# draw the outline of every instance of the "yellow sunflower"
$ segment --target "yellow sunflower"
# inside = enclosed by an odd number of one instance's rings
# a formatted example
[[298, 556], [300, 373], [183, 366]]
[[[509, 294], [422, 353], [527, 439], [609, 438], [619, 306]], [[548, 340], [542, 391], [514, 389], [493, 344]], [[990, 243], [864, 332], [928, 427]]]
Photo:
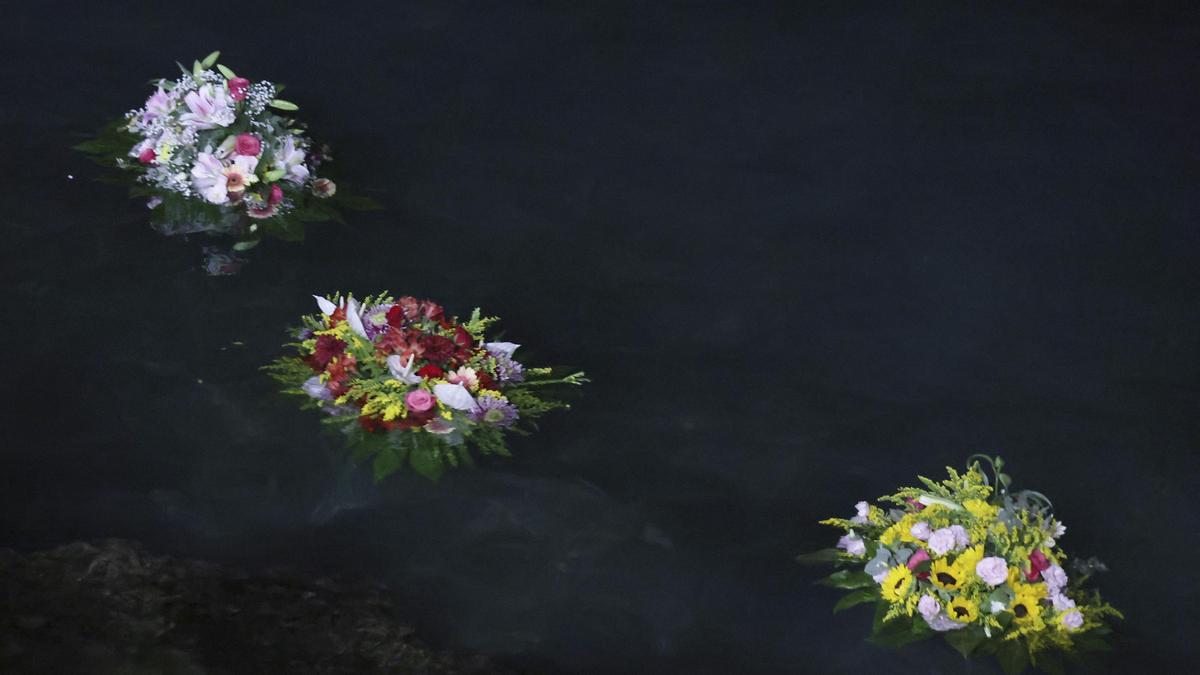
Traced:
[[955, 563], [958, 568], [963, 580], [969, 579], [975, 572], [977, 564], [983, 559], [984, 555], [983, 545], [977, 545], [963, 551], [957, 558]]
[[1025, 588], [1018, 587], [1010, 609], [1014, 616], [1014, 622], [1018, 624], [1032, 624], [1041, 622], [1039, 602], [1042, 594], [1032, 590], [1033, 586], [1021, 585]]
[[951, 564], [944, 558], [934, 561], [930, 570], [930, 581], [940, 588], [949, 591], [957, 591], [963, 582], [963, 575], [958, 564]]
[[968, 623], [972, 622], [978, 618], [978, 608], [977, 604], [962, 596], [957, 596], [946, 606], [946, 614], [952, 619], [961, 623]]
[[912, 573], [904, 564], [892, 567], [881, 584], [881, 593], [882, 597], [892, 603], [900, 602], [904, 599], [912, 585], [914, 580]]

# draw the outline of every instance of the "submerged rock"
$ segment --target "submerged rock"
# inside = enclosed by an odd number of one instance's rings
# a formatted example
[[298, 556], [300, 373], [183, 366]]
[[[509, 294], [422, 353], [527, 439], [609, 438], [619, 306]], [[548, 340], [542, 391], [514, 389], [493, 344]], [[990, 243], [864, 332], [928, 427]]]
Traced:
[[378, 588], [345, 588], [325, 579], [311, 579], [275, 572], [251, 576], [208, 563], [150, 555], [130, 542], [111, 540], [94, 543], [76, 543], [32, 554], [0, 549], [0, 671], [28, 673], [173, 674], [277, 673], [300, 674], [370, 673], [487, 674], [504, 672], [481, 657], [465, 657], [432, 650], [413, 637], [413, 629], [398, 619], [389, 598]]

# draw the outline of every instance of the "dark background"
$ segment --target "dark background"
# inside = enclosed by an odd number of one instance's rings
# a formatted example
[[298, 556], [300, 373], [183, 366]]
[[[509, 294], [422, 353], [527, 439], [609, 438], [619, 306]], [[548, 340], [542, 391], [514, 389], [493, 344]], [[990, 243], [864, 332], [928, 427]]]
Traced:
[[[1181, 668], [1197, 655], [1198, 295], [1199, 13], [1137, 2], [701, 5], [253, 2], [239, 4], [9, 5], [0, 24], [3, 302], [0, 481], [0, 544], [28, 549], [105, 536], [137, 538], [157, 552], [203, 557], [255, 568], [278, 564], [389, 582], [430, 641], [538, 672], [784, 673], [965, 672], [969, 668], [940, 641], [891, 652], [864, 645], [869, 609], [829, 617], [836, 593], [811, 584], [820, 571], [794, 564], [793, 555], [829, 545], [837, 534], [814, 523], [982, 450], [1006, 457], [1019, 485], [1048, 492], [1067, 527], [1066, 550], [1110, 564], [1097, 586], [1127, 615], [1108, 666], [1115, 673]], [[349, 469], [314, 417], [277, 396], [257, 367], [279, 355], [285, 327], [313, 308], [309, 294], [341, 289], [430, 295], [460, 314], [482, 304], [536, 362], [578, 365], [595, 379], [574, 411], [547, 419], [542, 434], [515, 442], [516, 457], [429, 483], [405, 473], [376, 486]], [[305, 244], [263, 243], [240, 276], [209, 278], [200, 268], [200, 242], [161, 237], [146, 227], [146, 212], [67, 146], [147, 96], [146, 80], [218, 48], [238, 74], [284, 82], [317, 136], [334, 144], [343, 181], [389, 208], [314, 230]]]

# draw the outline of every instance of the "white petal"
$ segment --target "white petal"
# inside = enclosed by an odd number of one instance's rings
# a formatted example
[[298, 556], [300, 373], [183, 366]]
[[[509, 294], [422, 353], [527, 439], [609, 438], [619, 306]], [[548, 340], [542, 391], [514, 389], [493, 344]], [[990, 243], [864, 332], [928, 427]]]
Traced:
[[360, 306], [351, 296], [346, 303], [346, 318], [351, 330], [363, 338], [368, 338], [360, 314]]
[[507, 356], [511, 356], [520, 345], [515, 343], [507, 342], [493, 342], [485, 344], [485, 348], [489, 351], [493, 352], [502, 353]]
[[313, 297], [316, 301], [322, 313], [327, 316], [331, 315], [336, 311], [337, 307], [334, 303], [321, 296], [313, 295]]
[[447, 406], [457, 410], [472, 411], [477, 409], [477, 405], [474, 399], [464, 387], [460, 384], [452, 384], [442, 383], [434, 386], [434, 393], [438, 400]]
[[415, 355], [410, 355], [407, 363], [402, 363], [400, 355], [390, 355], [386, 360], [388, 368], [392, 376], [396, 379], [407, 384], [419, 384], [423, 378], [412, 373], [412, 369], [414, 364]]

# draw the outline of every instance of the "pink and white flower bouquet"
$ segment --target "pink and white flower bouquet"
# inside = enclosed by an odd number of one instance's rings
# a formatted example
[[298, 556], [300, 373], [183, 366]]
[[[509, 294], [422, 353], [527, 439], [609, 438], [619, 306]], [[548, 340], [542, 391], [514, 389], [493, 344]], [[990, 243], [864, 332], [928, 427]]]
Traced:
[[104, 129], [96, 138], [75, 147], [134, 177], [133, 195], [147, 197], [155, 227], [168, 235], [201, 232], [235, 235], [241, 240], [234, 250], [250, 249], [265, 234], [289, 240], [302, 239], [305, 223], [340, 219], [339, 208], [372, 208], [370, 200], [345, 196], [334, 182], [320, 173], [331, 158], [328, 147], [315, 144], [308, 136], [304, 125], [288, 115], [299, 106], [278, 96], [284, 87], [263, 79], [253, 80], [239, 75], [217, 61], [220, 52], [214, 52], [173, 79], [153, 80], [154, 90], [143, 105]]

